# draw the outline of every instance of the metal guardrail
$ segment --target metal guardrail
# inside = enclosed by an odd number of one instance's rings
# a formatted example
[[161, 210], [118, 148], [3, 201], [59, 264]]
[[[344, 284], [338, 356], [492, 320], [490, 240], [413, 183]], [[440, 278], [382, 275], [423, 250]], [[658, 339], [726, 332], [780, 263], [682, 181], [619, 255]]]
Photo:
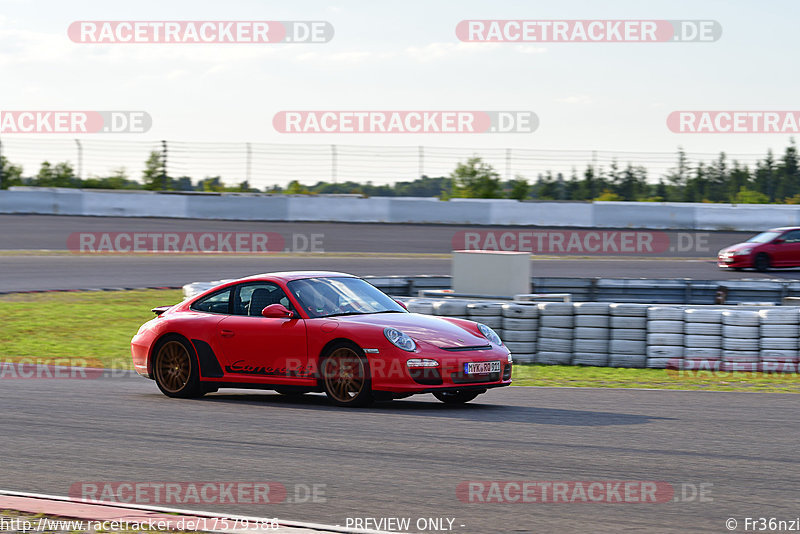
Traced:
[[[800, 297], [800, 281], [752, 279], [732, 280], [586, 278], [533, 277], [531, 281], [531, 292], [538, 294], [570, 294], [573, 302], [599, 301], [608, 302], [636, 302], [654, 304], [715, 305], [718, 292], [724, 288], [726, 304], [781, 304], [786, 297]], [[392, 276], [388, 277], [365, 277], [374, 285], [393, 296], [421, 296], [420, 291], [449, 289], [451, 284], [450, 276], [420, 276], [414, 277]]]

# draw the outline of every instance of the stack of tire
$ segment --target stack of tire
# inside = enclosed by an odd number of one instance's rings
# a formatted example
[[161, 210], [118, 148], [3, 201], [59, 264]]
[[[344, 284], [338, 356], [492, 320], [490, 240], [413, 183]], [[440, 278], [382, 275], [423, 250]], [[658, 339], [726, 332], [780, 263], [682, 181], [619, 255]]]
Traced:
[[757, 311], [743, 310], [729, 310], [722, 313], [722, 325], [723, 345], [721, 370], [726, 372], [737, 371], [748, 371], [753, 372], [758, 371], [760, 342], [760, 317]]
[[539, 323], [538, 318], [540, 309], [534, 304], [523, 304], [507, 303], [502, 305], [502, 331], [501, 338], [506, 346], [511, 352], [515, 363], [531, 363], [535, 361]]
[[573, 304], [561, 302], [544, 302], [538, 304], [539, 316], [539, 333], [535, 363], [555, 365], [571, 365], [572, 355], [574, 317], [573, 312]]
[[430, 315], [434, 314], [434, 301], [429, 299], [422, 299], [416, 298], [414, 299], [409, 299], [404, 301], [409, 312]]
[[[472, 302], [467, 305], [467, 313], [469, 320], [484, 324], [496, 331], [501, 338], [503, 337], [502, 324], [502, 303], [483, 301], [481, 302]], [[532, 335], [535, 341], [535, 331]]]
[[614, 303], [609, 306], [610, 314], [610, 337], [608, 367], [618, 367], [641, 368], [645, 366], [646, 360], [647, 316], [648, 305], [644, 304], [624, 303]]
[[610, 324], [609, 310], [610, 304], [597, 302], [583, 302], [574, 304], [574, 336], [572, 365], [606, 366], [608, 362], [609, 352]]
[[439, 316], [460, 318], [464, 319], [468, 319], [467, 310], [468, 301], [453, 299], [446, 299], [438, 300], [433, 303], [433, 314]]
[[778, 307], [771, 309], [765, 309], [758, 312], [760, 317], [760, 356], [759, 371], [766, 373], [788, 372], [793, 373], [797, 372], [798, 366], [798, 338], [800, 334], [800, 314], [796, 307]]
[[678, 307], [650, 307], [647, 311], [647, 333], [646, 368], [666, 368], [681, 369], [684, 355], [684, 331], [685, 327], [683, 309]]
[[684, 354], [683, 369], [690, 370], [718, 370], [720, 366], [723, 340], [722, 335], [722, 310], [714, 309], [699, 308], [684, 310], [684, 341]]

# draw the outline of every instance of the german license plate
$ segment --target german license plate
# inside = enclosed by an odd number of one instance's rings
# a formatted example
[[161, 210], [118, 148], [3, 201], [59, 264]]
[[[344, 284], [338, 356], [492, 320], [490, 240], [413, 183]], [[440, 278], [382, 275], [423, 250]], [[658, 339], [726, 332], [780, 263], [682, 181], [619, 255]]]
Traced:
[[501, 368], [501, 361], [489, 361], [487, 362], [468, 362], [464, 364], [464, 371], [466, 375], [495, 373], [500, 372]]

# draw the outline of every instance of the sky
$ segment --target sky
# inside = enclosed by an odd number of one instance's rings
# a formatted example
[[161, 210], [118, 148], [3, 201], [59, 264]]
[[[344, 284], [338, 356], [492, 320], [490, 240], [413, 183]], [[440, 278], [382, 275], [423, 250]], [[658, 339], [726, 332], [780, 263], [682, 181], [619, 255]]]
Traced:
[[[571, 157], [582, 167], [593, 150], [603, 153], [675, 152], [678, 146], [700, 155], [724, 151], [747, 162], [771, 149], [780, 152], [790, 141], [786, 134], [675, 134], [666, 127], [666, 116], [674, 110], [800, 110], [797, 100], [798, 72], [793, 60], [800, 36], [795, 27], [800, 4], [788, 1], [510, 1], [263, 1], [56, 1], [0, 0], [0, 110], [144, 110], [154, 121], [148, 133], [69, 135], [2, 134], [3, 154], [34, 172], [37, 158], [75, 159], [74, 138], [86, 139], [85, 174], [100, 173], [117, 164], [135, 171], [142, 154], [162, 138], [178, 143], [174, 161], [179, 170], [196, 175], [243, 164], [244, 144], [365, 145], [404, 147], [395, 158], [377, 149], [349, 162], [341, 155], [337, 178], [369, 178], [368, 166], [382, 156], [412, 173], [420, 166], [415, 147], [453, 147], [438, 163], [443, 170], [464, 154], [486, 150], [501, 169], [503, 150], [576, 151], [573, 156], [555, 158], [563, 167]], [[326, 44], [77, 44], [69, 40], [66, 27], [77, 20], [323, 20], [332, 23], [336, 36]], [[527, 110], [535, 112], [541, 122], [534, 133], [485, 134], [283, 134], [272, 128], [272, 117], [281, 110], [465, 110]], [[463, 43], [456, 38], [455, 26], [464, 19], [620, 19], [717, 20], [723, 29], [716, 42], [662, 43]], [[271, 169], [266, 162], [252, 164], [259, 185], [287, 180], [304, 159], [319, 163], [298, 173], [325, 178], [331, 171], [329, 158], [320, 147], [319, 159], [291, 157], [292, 150], [268, 156], [279, 162]], [[211, 164], [206, 147], [193, 142], [230, 143]], [[434, 156], [425, 161], [427, 175], [440, 170]]]

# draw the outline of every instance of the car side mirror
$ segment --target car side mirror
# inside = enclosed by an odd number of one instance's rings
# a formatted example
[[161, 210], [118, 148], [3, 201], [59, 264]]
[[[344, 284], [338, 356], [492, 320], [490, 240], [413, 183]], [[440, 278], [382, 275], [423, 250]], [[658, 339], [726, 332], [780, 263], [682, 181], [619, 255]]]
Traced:
[[777, 239], [773, 240], [773, 244], [781, 244], [785, 242], [786, 241], [782, 238], [775, 238]]
[[292, 318], [294, 315], [294, 313], [281, 304], [274, 304], [264, 307], [261, 313], [263, 317], [270, 318]]
[[405, 303], [399, 300], [395, 299], [394, 299], [396, 303], [400, 305], [403, 309], [408, 310], [408, 309]]

